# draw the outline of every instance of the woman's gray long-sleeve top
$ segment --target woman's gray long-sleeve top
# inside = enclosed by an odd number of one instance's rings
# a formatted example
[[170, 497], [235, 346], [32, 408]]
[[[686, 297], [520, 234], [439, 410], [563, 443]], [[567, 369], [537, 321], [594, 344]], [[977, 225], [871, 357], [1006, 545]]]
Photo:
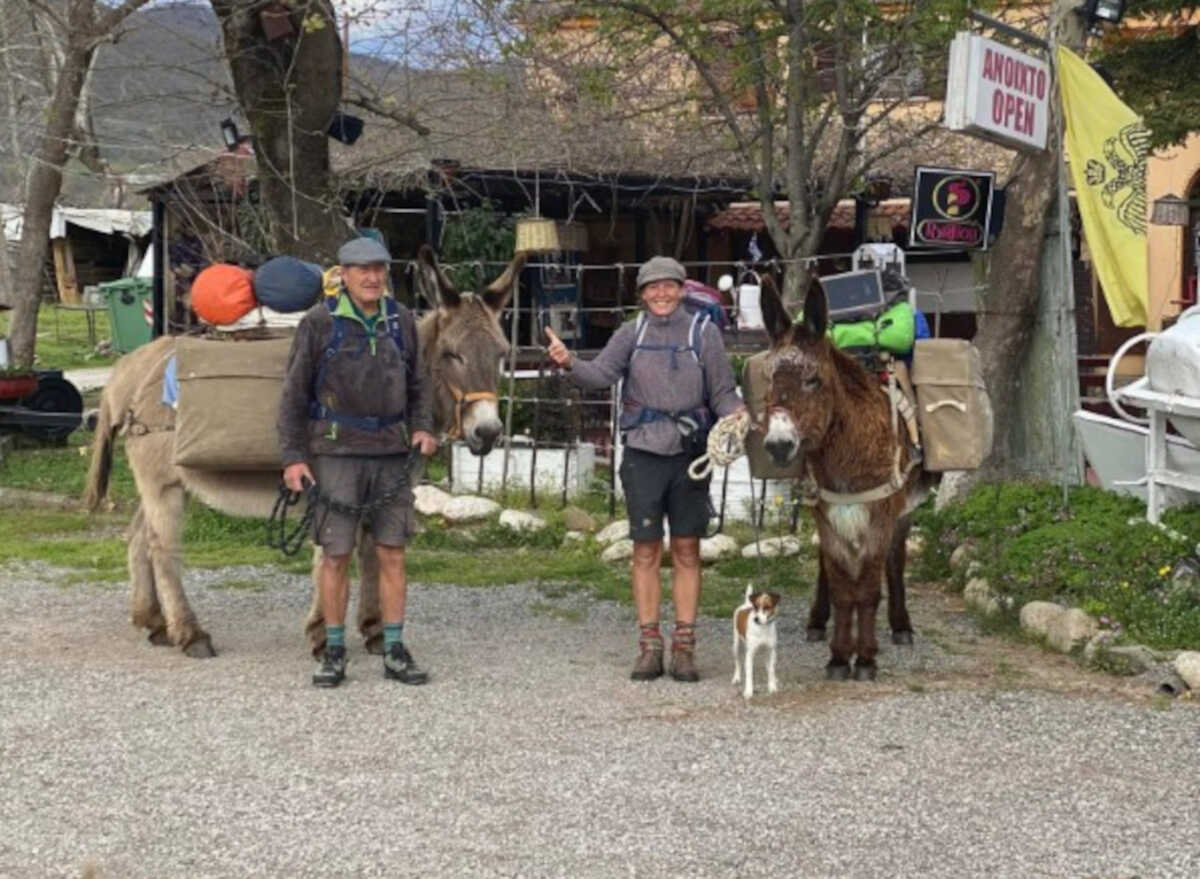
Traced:
[[[684, 412], [706, 404], [719, 418], [731, 414], [742, 406], [725, 352], [720, 330], [709, 321], [703, 328], [698, 362], [687, 349], [693, 316], [681, 304], [669, 315], [660, 317], [647, 313], [642, 345], [669, 346], [677, 350], [635, 350], [637, 320], [628, 321], [615, 332], [599, 355], [591, 361], [574, 360], [566, 376], [582, 387], [594, 390], [612, 386], [628, 372], [627, 384], [623, 394], [623, 408], [642, 406], [663, 412]], [[662, 418], [635, 425], [625, 433], [626, 446], [661, 455], [674, 455], [684, 452], [679, 431], [673, 420]]]

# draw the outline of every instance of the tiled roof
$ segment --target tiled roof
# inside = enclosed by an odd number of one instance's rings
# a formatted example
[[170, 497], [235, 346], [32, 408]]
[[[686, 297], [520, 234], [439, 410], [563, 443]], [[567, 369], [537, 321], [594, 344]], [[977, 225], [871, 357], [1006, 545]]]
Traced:
[[[760, 231], [764, 229], [761, 207], [758, 202], [736, 202], [710, 219], [708, 224], [710, 228], [746, 231]], [[907, 198], [895, 198], [885, 200], [869, 210], [867, 222], [884, 220], [890, 226], [907, 225], [911, 210], [911, 201]], [[855, 218], [855, 203], [853, 199], [843, 199], [834, 207], [828, 226], [853, 229]], [[777, 201], [774, 206], [777, 216], [786, 225], [789, 219], [789, 204], [785, 201]]]

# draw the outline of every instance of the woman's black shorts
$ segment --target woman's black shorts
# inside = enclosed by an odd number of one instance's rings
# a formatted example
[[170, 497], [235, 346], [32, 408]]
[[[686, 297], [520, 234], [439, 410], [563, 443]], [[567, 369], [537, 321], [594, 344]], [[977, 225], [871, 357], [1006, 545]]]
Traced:
[[665, 456], [626, 447], [619, 472], [621, 477], [630, 523], [630, 537], [636, 541], [661, 539], [663, 535], [663, 516], [667, 516], [671, 535], [681, 537], [697, 536], [702, 537], [706, 534], [711, 512], [709, 496], [710, 477], [700, 481], [691, 479], [686, 472], [692, 458], [685, 454]]

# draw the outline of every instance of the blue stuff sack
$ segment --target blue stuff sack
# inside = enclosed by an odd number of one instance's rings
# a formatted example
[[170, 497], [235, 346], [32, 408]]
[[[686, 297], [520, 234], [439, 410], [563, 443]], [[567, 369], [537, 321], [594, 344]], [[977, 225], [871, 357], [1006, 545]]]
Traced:
[[307, 310], [317, 302], [322, 292], [322, 271], [319, 265], [285, 255], [273, 258], [262, 264], [255, 273], [253, 281], [255, 296], [259, 303], [278, 312], [289, 313]]

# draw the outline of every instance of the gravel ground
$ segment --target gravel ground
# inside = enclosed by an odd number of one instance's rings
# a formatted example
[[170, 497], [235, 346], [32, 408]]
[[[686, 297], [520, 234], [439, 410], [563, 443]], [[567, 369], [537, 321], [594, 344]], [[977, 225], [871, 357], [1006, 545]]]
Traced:
[[[299, 628], [308, 593], [306, 578], [236, 569], [189, 572], [188, 590], [221, 655], [201, 662], [148, 644], [127, 625], [124, 589], [57, 586], [54, 571], [26, 566], [0, 575], [4, 611], [0, 620], [0, 875], [136, 877], [355, 876], [933, 876], [1192, 877], [1199, 876], [1200, 714], [1195, 703], [1156, 704], [1129, 685], [1078, 670], [1067, 660], [976, 635], [950, 599], [932, 590], [913, 594], [918, 646], [883, 649], [879, 683], [827, 683], [820, 679], [827, 648], [803, 643], [803, 607], [784, 606], [779, 694], [745, 703], [730, 686], [729, 623], [710, 619], [701, 625], [701, 684], [628, 682], [634, 631], [630, 609], [573, 596], [549, 600], [531, 588], [476, 589], [415, 586], [410, 598], [409, 645], [435, 677], [424, 689], [384, 681], [378, 661], [352, 643], [348, 683], [336, 691], [314, 690]], [[221, 589], [221, 582], [259, 577], [270, 585], [262, 591]]]

